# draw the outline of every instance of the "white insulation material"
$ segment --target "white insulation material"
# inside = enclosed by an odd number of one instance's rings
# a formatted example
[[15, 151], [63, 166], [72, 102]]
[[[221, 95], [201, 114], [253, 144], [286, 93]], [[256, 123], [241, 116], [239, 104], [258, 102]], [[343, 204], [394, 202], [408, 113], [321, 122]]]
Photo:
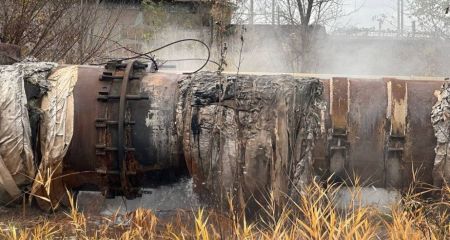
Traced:
[[[40, 135], [41, 151], [42, 157], [35, 182], [33, 184], [32, 192], [42, 194], [49, 196], [50, 190], [46, 183], [49, 177], [62, 175], [62, 161], [68, 149], [73, 135], [74, 107], [73, 91], [78, 77], [78, 66], [69, 66], [55, 70], [48, 79], [49, 90], [42, 100], [41, 109], [43, 113], [40, 125]], [[45, 191], [41, 191], [43, 186]]]
[[21, 193], [20, 186], [31, 182], [35, 174], [35, 168], [30, 137], [31, 132], [27, 108], [27, 102], [24, 85], [25, 81], [32, 81], [40, 85], [44, 84], [49, 72], [57, 65], [52, 63], [40, 63], [24, 62], [11, 65], [1, 65], [0, 68], [0, 163], [0, 202], [8, 198], [12, 199]]

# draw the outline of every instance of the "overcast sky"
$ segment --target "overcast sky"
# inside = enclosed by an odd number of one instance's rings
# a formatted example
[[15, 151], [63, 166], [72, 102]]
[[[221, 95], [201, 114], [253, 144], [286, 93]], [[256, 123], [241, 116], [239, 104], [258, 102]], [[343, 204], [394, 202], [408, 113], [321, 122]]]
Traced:
[[[359, 27], [374, 27], [378, 28], [378, 22], [372, 19], [375, 16], [379, 16], [383, 14], [387, 16], [386, 22], [383, 26], [384, 29], [395, 29], [397, 14], [397, 0], [345, 0], [345, 8], [347, 12], [355, 12], [341, 20], [343, 24], [347, 23]], [[406, 25], [410, 24], [406, 15], [404, 18]], [[406, 9], [406, 4], [407, 0], [404, 0]]]
[[[344, 9], [346, 16], [339, 19], [338, 26], [334, 27], [352, 26], [369, 28], [373, 27], [378, 29], [378, 22], [373, 18], [376, 16], [385, 15], [385, 21], [383, 25], [383, 29], [397, 29], [397, 0], [342, 0], [344, 4]], [[271, 4], [273, 0], [253, 0], [257, 2], [259, 1], [264, 2], [263, 9], [268, 10], [269, 12], [265, 12], [265, 14], [270, 14], [270, 9]], [[409, 22], [407, 16], [404, 17], [406, 28], [408, 28]], [[264, 19], [264, 17], [260, 17], [259, 20], [263, 22], [266, 21], [270, 21], [270, 16], [268, 19]], [[409, 0], [404, 0], [405, 4]], [[258, 13], [258, 9], [256, 9], [257, 15]], [[258, 19], [254, 20], [258, 23]], [[259, 14], [265, 15], [260, 12]], [[405, 11], [407, 7], [405, 5]], [[246, 3], [249, 4], [249, 1]]]
[[[338, 19], [336, 26], [332, 24], [328, 26], [331, 29], [354, 26], [360, 28], [373, 28], [378, 29], [379, 24], [378, 20], [382, 15], [384, 20], [382, 26], [383, 30], [397, 30], [397, 4], [399, 0], [343, 0], [345, 16]], [[273, 0], [253, 0], [256, 2], [261, 1], [260, 9], [256, 9], [256, 15], [260, 15], [255, 18], [256, 23], [271, 23], [271, 5]], [[411, 29], [411, 20], [408, 14], [408, 4], [409, 0], [404, 0], [404, 29], [407, 31]], [[249, 0], [245, 2], [249, 5]], [[247, 5], [247, 11], [249, 6]], [[419, 1], [423, 0], [416, 0]]]

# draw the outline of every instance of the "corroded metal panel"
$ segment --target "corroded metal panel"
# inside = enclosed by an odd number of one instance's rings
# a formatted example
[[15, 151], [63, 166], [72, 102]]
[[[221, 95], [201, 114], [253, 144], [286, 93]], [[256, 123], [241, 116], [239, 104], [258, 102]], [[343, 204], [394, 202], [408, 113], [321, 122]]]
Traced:
[[405, 144], [403, 176], [403, 186], [407, 188], [413, 179], [413, 172], [416, 172], [416, 180], [427, 183], [432, 183], [432, 170], [435, 156], [434, 149], [436, 145], [436, 139], [434, 135], [433, 128], [430, 119], [430, 117], [432, 106], [437, 102], [434, 92], [439, 90], [444, 81], [417, 81], [412, 80], [407, 82], [408, 88], [408, 117], [407, 136]]
[[97, 103], [98, 90], [105, 86], [102, 82], [98, 81], [99, 77], [103, 71], [103, 67], [95, 67], [79, 66], [78, 80], [74, 90], [74, 131], [72, 141], [65, 159], [66, 168], [81, 171], [91, 171], [96, 169], [96, 151], [95, 146], [97, 143], [98, 136], [96, 131], [95, 120], [100, 107]]
[[[79, 78], [74, 90], [74, 136], [64, 163], [65, 172], [71, 175], [65, 181], [72, 187], [79, 187], [87, 183], [84, 181], [76, 181], [76, 179], [91, 179], [93, 184], [102, 189], [111, 187], [116, 191], [123, 191], [118, 189], [120, 169], [117, 154], [119, 149], [117, 143], [120, 136], [119, 131], [119, 98], [121, 86], [121, 80], [124, 75], [123, 70], [117, 69], [112, 75], [102, 67], [81, 66], [79, 70]], [[137, 180], [141, 174], [151, 171], [176, 168], [183, 165], [184, 160], [181, 149], [181, 145], [176, 137], [175, 122], [175, 106], [178, 75], [147, 73], [142, 80], [136, 81], [137, 75], [131, 76], [128, 89], [124, 94], [127, 100], [122, 109], [123, 117], [122, 145], [126, 153], [124, 173]], [[141, 185], [137, 181], [132, 184]]]
[[329, 102], [329, 110], [331, 126], [329, 130], [329, 139], [328, 143], [330, 172], [334, 174], [336, 178], [345, 179], [348, 175], [346, 171], [349, 163], [348, 158], [348, 119], [350, 99], [350, 91], [349, 93], [350, 84], [348, 78], [332, 78], [330, 81]]
[[[330, 89], [323, 97], [328, 110], [322, 120], [328, 135], [328, 141], [324, 141], [322, 136], [316, 143], [316, 147], [314, 156], [325, 157], [329, 162], [329, 173], [339, 180], [347, 179], [351, 176], [359, 176], [366, 185], [373, 185], [377, 187], [392, 187], [396, 188], [409, 187], [415, 170], [417, 179], [430, 184], [434, 155], [435, 139], [429, 117], [432, 107], [436, 100], [433, 93], [440, 88], [442, 81], [438, 80], [410, 80], [390, 78], [380, 79], [348, 79], [348, 93], [345, 89], [345, 78], [335, 78], [322, 80], [325, 90]], [[340, 138], [341, 140], [348, 139], [347, 145], [337, 143], [336, 136], [332, 136], [339, 128], [341, 135], [347, 133], [347, 138]], [[326, 166], [323, 159], [319, 158], [315, 166]], [[348, 115], [344, 115], [346, 100], [348, 98]], [[328, 144], [328, 154], [323, 152], [323, 144]], [[335, 145], [343, 146], [339, 154], [334, 153], [337, 149]], [[341, 170], [342, 161], [346, 162], [344, 166], [344, 177]]]
[[329, 166], [330, 174], [333, 174], [335, 179], [339, 181], [346, 181], [350, 183], [357, 175], [365, 185], [384, 186], [385, 171], [384, 156], [385, 132], [387, 101], [387, 91], [384, 81], [380, 79], [360, 79], [332, 78], [329, 83], [324, 81], [325, 86], [330, 85], [328, 117], [327, 115], [325, 119], [329, 118], [330, 124], [325, 126], [328, 133]]
[[406, 81], [394, 79], [385, 79], [387, 94], [387, 110], [386, 114], [387, 124], [387, 131], [385, 155], [385, 176], [384, 183], [385, 187], [401, 188], [403, 185], [403, 173], [404, 165], [403, 163], [404, 147], [407, 131], [407, 108], [408, 104], [407, 85]]
[[99, 67], [79, 66], [78, 80], [73, 92], [74, 96], [74, 126], [73, 137], [64, 161], [64, 181], [67, 186], [73, 188], [82, 187], [87, 185], [91, 188], [93, 187], [97, 189], [101, 188], [106, 183], [95, 171], [98, 166], [95, 147], [97, 143], [98, 139], [95, 123], [98, 112], [101, 107], [97, 102], [98, 90], [105, 86], [102, 82], [98, 81], [99, 77], [103, 71], [103, 67]]
[[380, 79], [349, 79], [349, 93], [350, 95], [348, 128], [349, 156], [348, 173], [353, 179], [355, 175], [360, 177], [364, 185], [370, 184], [376, 187], [383, 187], [385, 174], [384, 168], [385, 131], [387, 102], [387, 96], [385, 83]]
[[138, 160], [144, 167], [149, 169], [153, 168], [158, 169], [176, 167], [183, 161], [184, 161], [180, 142], [177, 136], [175, 126], [175, 115], [177, 83], [181, 76], [174, 74], [151, 73], [147, 75], [142, 79], [141, 86], [141, 92], [149, 97], [149, 101], [144, 101], [136, 103], [136, 110], [132, 113], [135, 120], [135, 126], [136, 131], [133, 134], [133, 141], [136, 148], [141, 150], [135, 153]]
[[402, 80], [390, 79], [386, 79], [387, 83], [387, 92], [388, 96], [387, 100], [388, 102], [387, 117], [390, 121], [389, 134], [397, 136], [404, 136], [406, 133], [407, 104], [408, 103], [407, 92], [407, 85], [406, 81]]
[[338, 130], [346, 130], [347, 126], [349, 106], [349, 82], [347, 78], [332, 78], [330, 82], [330, 114], [332, 121], [332, 128]]

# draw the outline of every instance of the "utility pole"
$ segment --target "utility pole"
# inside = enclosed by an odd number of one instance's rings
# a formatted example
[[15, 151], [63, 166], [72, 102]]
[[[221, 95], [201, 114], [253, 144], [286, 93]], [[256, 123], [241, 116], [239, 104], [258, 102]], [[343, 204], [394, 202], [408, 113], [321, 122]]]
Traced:
[[281, 14], [280, 6], [277, 6], [277, 23], [279, 26], [281, 21], [280, 14], [281, 16], [280, 12]]
[[398, 34], [399, 36], [403, 36], [404, 26], [404, 0], [397, 0], [397, 28]]
[[404, 0], [400, 0], [401, 4], [401, 34], [403, 37], [404, 29]]
[[275, 25], [275, 0], [272, 0], [272, 25]]
[[250, 25], [253, 25], [254, 23], [254, 0], [250, 0], [250, 22], [249, 20]]

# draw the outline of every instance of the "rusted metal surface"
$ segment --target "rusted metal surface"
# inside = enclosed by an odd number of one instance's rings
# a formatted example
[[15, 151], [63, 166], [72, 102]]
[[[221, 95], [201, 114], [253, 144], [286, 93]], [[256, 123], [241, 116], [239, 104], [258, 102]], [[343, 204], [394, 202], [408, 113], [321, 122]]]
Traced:
[[98, 80], [103, 71], [103, 67], [99, 67], [79, 66], [78, 80], [74, 90], [74, 132], [71, 145], [65, 159], [65, 168], [80, 171], [94, 171], [98, 167], [96, 159], [96, 145], [98, 140], [95, 122], [97, 115], [101, 108], [101, 107], [97, 100], [98, 91], [103, 87], [103, 83]]
[[330, 171], [334, 173], [337, 178], [345, 178], [348, 173], [346, 173], [346, 169], [348, 169], [348, 120], [350, 99], [349, 84], [349, 80], [346, 78], [332, 78], [329, 83], [330, 85], [329, 111], [331, 122], [331, 126], [328, 146], [329, 144]]
[[77, 84], [74, 89], [74, 131], [72, 141], [64, 161], [64, 181], [67, 186], [73, 188], [85, 187], [86, 186], [100, 190], [105, 190], [108, 183], [105, 179], [98, 174], [96, 170], [103, 165], [98, 161], [96, 153], [96, 147], [99, 140], [103, 137], [97, 134], [96, 121], [98, 112], [103, 109], [101, 104], [97, 100], [99, 90], [106, 86], [98, 80], [104, 70], [103, 67], [80, 66], [79, 69]]
[[386, 87], [384, 81], [378, 80], [373, 81], [366, 79], [350, 79], [350, 97], [351, 101], [349, 105], [349, 140], [350, 150], [348, 174], [353, 178], [358, 175], [365, 182], [373, 185], [377, 187], [383, 187], [384, 171], [384, 148], [386, 117], [387, 100]]
[[332, 117], [332, 128], [337, 131], [346, 131], [348, 122], [349, 103], [350, 99], [349, 92], [350, 87], [349, 84], [349, 80], [346, 78], [332, 78], [330, 81], [330, 114]]
[[131, 112], [135, 109], [134, 104], [130, 101], [143, 100], [148, 98], [140, 94], [139, 84], [132, 84], [133, 82], [140, 81], [143, 75], [142, 70], [147, 66], [135, 61], [127, 63], [117, 62], [112, 62], [108, 63], [105, 71], [99, 80], [106, 83], [99, 91], [97, 99], [104, 107], [97, 112], [96, 126], [99, 141], [96, 146], [96, 152], [97, 158], [102, 165], [101, 167], [96, 169], [97, 172], [104, 175], [108, 182], [108, 186], [107, 190], [113, 195], [122, 194], [130, 198], [139, 197], [140, 177], [139, 165], [134, 155], [135, 149], [132, 145], [133, 126], [134, 122], [131, 118]]
[[384, 164], [385, 177], [384, 186], [386, 187], [403, 188], [403, 181], [402, 177], [403, 173], [402, 169], [404, 168], [403, 160], [404, 150], [404, 145], [406, 137], [407, 111], [408, 102], [407, 93], [407, 84], [405, 81], [401, 81], [394, 79], [385, 79], [386, 83], [388, 99], [387, 100], [387, 112], [386, 117], [388, 126], [387, 127], [387, 142], [385, 151], [385, 166]]
[[[326, 113], [323, 120], [323, 124], [328, 134], [328, 142], [324, 136], [316, 142], [316, 146], [328, 144], [328, 153], [324, 153], [321, 147], [315, 149], [316, 162], [315, 166], [320, 168], [329, 167], [327, 173], [335, 176], [336, 181], [348, 181], [358, 175], [364, 185], [391, 188], [407, 188], [412, 181], [413, 172], [416, 172], [417, 180], [431, 184], [432, 169], [434, 154], [433, 150], [436, 142], [429, 117], [431, 108], [436, 101], [433, 93], [441, 87], [443, 81], [437, 80], [409, 80], [392, 78], [360, 79], [333, 78], [331, 79], [322, 79], [324, 86], [325, 92], [329, 91], [329, 95], [324, 95], [324, 99], [328, 104]], [[335, 136], [339, 128], [342, 134]], [[348, 116], [347, 111], [346, 104], [348, 104]], [[348, 86], [348, 92], [344, 88]]]
[[[79, 80], [75, 90], [75, 124], [73, 141], [65, 163], [66, 172], [87, 172], [84, 179], [90, 179], [104, 191], [114, 189], [114, 194], [123, 194], [124, 184], [120, 182], [126, 177], [131, 185], [130, 189], [137, 188], [143, 183], [138, 181], [143, 173], [169, 169], [183, 168], [186, 164], [191, 173], [201, 173], [194, 151], [202, 152], [202, 149], [190, 149], [182, 139], [191, 139], [196, 134], [194, 121], [179, 122], [176, 118], [177, 104], [181, 75], [161, 73], [141, 73], [139, 77], [132, 76], [127, 90], [123, 92], [123, 77], [127, 75], [123, 66], [113, 71], [97, 67], [80, 67]], [[432, 169], [436, 142], [429, 117], [432, 107], [436, 100], [433, 93], [440, 88], [442, 80], [409, 80], [393, 78], [339, 78], [321, 79], [324, 89], [323, 98], [327, 106], [322, 112], [321, 129], [322, 135], [316, 140], [313, 156], [316, 168], [320, 168], [321, 174], [334, 175], [336, 180], [349, 182], [356, 176], [360, 177], [363, 185], [391, 188], [405, 188], [412, 182], [413, 171], [417, 171], [419, 180], [432, 184]], [[252, 179], [252, 186], [262, 186], [271, 181], [271, 176], [266, 176], [254, 166], [246, 164], [251, 161], [246, 154], [245, 179]], [[120, 178], [120, 162], [117, 155], [118, 149], [123, 144], [125, 155], [123, 169], [127, 169]], [[108, 95], [111, 101], [97, 101], [99, 96]], [[194, 115], [195, 107], [188, 107], [186, 114]], [[196, 182], [201, 183], [206, 179], [199, 174]], [[123, 122], [123, 133], [119, 133], [118, 123]], [[99, 77], [106, 74], [107, 81], [98, 81]], [[127, 101], [119, 107], [124, 95]], [[70, 184], [77, 185], [77, 181], [67, 180]], [[185, 152], [191, 153], [187, 157], [183, 155], [183, 147]], [[88, 184], [89, 180], [83, 180], [78, 183]], [[142, 95], [149, 98], [142, 100]], [[119, 116], [125, 116], [120, 121]]]
[[407, 96], [407, 85], [406, 81], [402, 81], [394, 79], [385, 79], [387, 88], [388, 102], [387, 114], [386, 118], [390, 119], [389, 135], [404, 137], [406, 133], [406, 128], [407, 106], [408, 101]]
[[141, 86], [142, 94], [149, 96], [149, 101], [145, 101], [137, 102], [136, 109], [132, 114], [135, 121], [135, 129], [138, 129], [133, 136], [133, 143], [136, 149], [144, 149], [136, 152], [136, 157], [142, 165], [148, 168], [157, 168], [162, 169], [181, 166], [180, 164], [184, 165], [184, 159], [182, 151], [182, 145], [176, 132], [175, 125], [175, 110], [177, 95], [178, 80], [183, 76], [175, 74], [153, 73], [147, 75], [142, 79]]
[[434, 135], [433, 128], [430, 120], [431, 108], [436, 102], [435, 91], [439, 90], [443, 83], [443, 81], [407, 81], [408, 99], [407, 133], [406, 133], [404, 157], [403, 159], [404, 163], [403, 172], [403, 183], [406, 188], [413, 179], [413, 171], [416, 171], [416, 180], [419, 181], [431, 184], [432, 182], [432, 173], [434, 158], [435, 156], [434, 149], [436, 145], [436, 139]]
[[132, 198], [139, 196], [140, 187], [145, 184], [141, 181], [146, 173], [167, 169], [175, 169], [184, 165], [182, 156], [174, 128], [175, 92], [180, 75], [146, 74], [142, 71], [145, 67], [136, 62], [127, 64], [119, 63], [109, 63], [106, 68], [80, 66], [78, 82], [74, 90], [75, 102], [75, 116], [74, 136], [68, 153], [65, 159], [65, 172], [70, 174], [64, 179], [66, 183], [73, 188], [87, 186], [99, 189], [110, 196], [123, 195]]

